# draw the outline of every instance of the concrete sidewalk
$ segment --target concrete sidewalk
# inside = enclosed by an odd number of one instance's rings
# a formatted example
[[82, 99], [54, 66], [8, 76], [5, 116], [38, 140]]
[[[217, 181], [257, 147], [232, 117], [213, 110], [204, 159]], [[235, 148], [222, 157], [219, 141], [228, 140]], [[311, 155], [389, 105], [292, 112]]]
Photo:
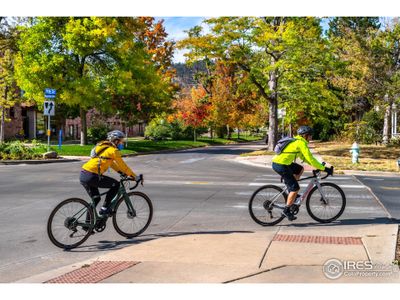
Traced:
[[17, 281], [21, 283], [196, 283], [352, 283], [400, 283], [399, 267], [392, 264], [395, 253], [398, 229], [398, 224], [381, 224], [377, 225], [363, 225], [320, 227], [279, 227], [267, 228], [263, 231], [213, 234], [195, 233], [190, 234], [178, 233], [167, 236], [153, 236], [153, 239], [86, 261]]

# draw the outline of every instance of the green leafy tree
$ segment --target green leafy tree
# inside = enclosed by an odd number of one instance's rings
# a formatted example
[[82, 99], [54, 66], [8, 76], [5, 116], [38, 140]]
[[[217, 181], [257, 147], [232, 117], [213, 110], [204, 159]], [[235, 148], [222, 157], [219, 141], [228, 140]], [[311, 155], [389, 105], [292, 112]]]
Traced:
[[132, 107], [137, 108], [133, 112], [148, 112], [165, 106], [165, 102], [169, 100], [165, 93], [164, 85], [160, 85], [161, 80], [154, 67], [145, 44], [138, 39], [138, 33], [144, 25], [136, 18], [87, 17], [51, 18], [33, 18], [31, 23], [24, 26], [19, 44], [20, 52], [17, 61], [17, 76], [19, 84], [26, 92], [26, 97], [32, 99], [41, 104], [44, 100], [43, 89], [49, 87], [57, 89], [57, 96], [56, 100], [69, 105], [78, 105], [80, 109], [81, 127], [81, 145], [87, 144], [87, 133], [86, 114], [89, 108], [93, 108], [106, 113], [114, 113], [119, 112], [127, 118], [132, 117]]
[[[205, 21], [210, 27], [212, 31], [208, 34], [199, 34], [190, 36], [180, 43], [180, 47], [186, 47], [191, 51], [187, 56], [190, 62], [206, 58], [222, 60], [236, 65], [246, 72], [254, 88], [269, 105], [269, 149], [273, 149], [277, 140], [278, 118], [277, 111], [281, 101], [286, 101], [288, 107], [294, 110], [303, 108], [311, 101], [319, 101], [330, 102], [326, 97], [330, 98], [335, 96], [324, 92], [321, 97], [317, 96], [328, 85], [325, 75], [327, 70], [322, 63], [330, 59], [325, 56], [326, 44], [322, 37], [322, 29], [317, 18], [273, 17], [258, 18], [248, 17], [223, 17], [209, 19]], [[303, 103], [302, 107], [295, 106], [299, 103]]]
[[18, 37], [18, 32], [15, 25], [16, 19], [0, 17], [0, 121], [0, 143], [4, 142], [4, 132], [5, 122], [8, 121], [6, 115], [6, 110], [15, 105], [15, 104], [19, 99], [19, 91], [15, 82], [14, 67], [15, 56], [17, 51], [16, 44]]

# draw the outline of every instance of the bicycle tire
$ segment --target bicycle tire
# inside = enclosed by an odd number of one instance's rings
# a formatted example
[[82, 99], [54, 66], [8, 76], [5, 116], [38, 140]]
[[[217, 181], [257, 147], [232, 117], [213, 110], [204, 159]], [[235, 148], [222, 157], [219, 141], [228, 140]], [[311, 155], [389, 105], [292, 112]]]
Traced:
[[[284, 189], [274, 185], [265, 185], [256, 190], [251, 197], [249, 201], [249, 212], [252, 219], [257, 223], [263, 226], [272, 226], [277, 224], [285, 218], [282, 214], [282, 210], [272, 207], [270, 212], [266, 208], [268, 199], [261, 195], [264, 190], [264, 194], [269, 189], [271, 189], [271, 193], [274, 195], [281, 193], [280, 199], [278, 200], [280, 205], [286, 205], [287, 195], [286, 193], [282, 193]], [[277, 217], [277, 219], [273, 221], [269, 222], [267, 217], [273, 218]], [[265, 220], [261, 219], [261, 216], [265, 216]], [[274, 217], [272, 214], [273, 210], [275, 215]], [[257, 204], [254, 202], [263, 202]]]
[[[329, 223], [339, 218], [343, 214], [346, 204], [346, 197], [342, 189], [337, 185], [333, 183], [328, 182], [324, 182], [320, 184], [322, 188], [329, 187], [336, 191], [335, 195], [340, 202], [340, 206], [336, 214], [331, 217], [327, 218], [318, 217], [312, 207], [311, 202], [312, 197], [316, 191], [318, 191], [317, 185], [312, 189], [309, 194], [306, 201], [306, 206], [308, 214], [316, 221], [322, 223]], [[319, 200], [319, 204], [321, 204], [322, 196], [317, 196], [315, 201]], [[334, 198], [330, 195], [328, 195], [328, 200], [332, 202]], [[323, 208], [325, 204], [325, 209], [327, 208], [326, 203], [321, 206]], [[337, 202], [335, 199], [335, 203]]]
[[[94, 222], [93, 210], [89, 204], [85, 200], [78, 198], [69, 198], [61, 202], [54, 208], [49, 217], [47, 224], [47, 231], [50, 241], [56, 246], [60, 248], [67, 249], [72, 249], [77, 247], [83, 243], [88, 239], [91, 234]], [[85, 215], [85, 222], [87, 222], [88, 226], [87, 230], [84, 230], [82, 226], [78, 226], [74, 227], [74, 222], [79, 220], [73, 218], [74, 214], [77, 214], [80, 210], [84, 210], [86, 208], [87, 211], [82, 213], [81, 215]], [[62, 208], [67, 211], [66, 206], [75, 203], [82, 207], [72, 211], [72, 207], [70, 210], [72, 212], [67, 212], [58, 217], [57, 213], [62, 212]], [[55, 227], [59, 227], [63, 230], [67, 229], [68, 231], [64, 234], [59, 235]], [[55, 218], [60, 218], [61, 224], [55, 225]], [[72, 242], [73, 238], [70, 236], [75, 234], [75, 233], [79, 232], [74, 242]], [[71, 239], [70, 243], [62, 241], [62, 237]], [[75, 228], [77, 230], [74, 232]]]
[[[130, 201], [136, 212], [136, 216], [130, 216], [124, 197], [121, 197], [118, 201], [115, 207], [115, 212], [113, 215], [113, 225], [118, 234], [128, 238], [132, 238], [138, 236], [146, 230], [150, 224], [152, 218], [153, 212], [153, 208], [152, 203], [149, 197], [145, 194], [140, 192], [135, 191], [127, 194], [130, 199], [134, 196], [139, 198]], [[133, 220], [132, 224], [132, 231], [128, 232], [121, 220]], [[142, 199], [142, 206], [139, 205], [138, 199]], [[137, 229], [133, 229], [136, 224], [139, 225]], [[121, 205], [125, 205], [123, 211], [121, 211], [122, 207]], [[135, 223], [136, 220], [140, 223]], [[126, 218], [123, 217], [126, 216]]]

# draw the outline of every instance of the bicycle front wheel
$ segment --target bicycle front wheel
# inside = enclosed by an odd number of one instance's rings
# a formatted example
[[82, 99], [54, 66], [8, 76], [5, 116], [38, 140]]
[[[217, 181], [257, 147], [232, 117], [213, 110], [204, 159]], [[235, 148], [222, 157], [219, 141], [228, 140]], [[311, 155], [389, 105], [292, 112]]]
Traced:
[[94, 222], [93, 211], [89, 204], [84, 200], [77, 198], [71, 198], [65, 200], [58, 204], [50, 214], [47, 224], [47, 232], [51, 241], [55, 246], [66, 249], [71, 249], [77, 247], [87, 240], [91, 234]]
[[113, 225], [116, 231], [121, 235], [128, 238], [132, 238], [137, 236], [144, 232], [150, 224], [152, 217], [153, 213], [153, 209], [151, 201], [148, 196], [140, 192], [132, 192], [127, 194], [129, 198], [130, 204], [134, 210], [132, 211], [130, 210], [124, 197], [121, 197], [116, 204], [115, 213], [113, 216]]
[[307, 198], [306, 205], [307, 210], [310, 216], [315, 220], [321, 223], [329, 223], [335, 220], [341, 216], [344, 211], [346, 204], [346, 199], [345, 195], [343, 191], [340, 187], [333, 183], [326, 182], [320, 184], [320, 191], [316, 186], [312, 189]]
[[261, 187], [254, 192], [249, 202], [249, 211], [250, 215], [255, 222], [263, 226], [270, 226], [280, 223], [284, 218], [282, 212], [286, 204], [287, 195], [280, 187], [272, 185], [267, 185]]

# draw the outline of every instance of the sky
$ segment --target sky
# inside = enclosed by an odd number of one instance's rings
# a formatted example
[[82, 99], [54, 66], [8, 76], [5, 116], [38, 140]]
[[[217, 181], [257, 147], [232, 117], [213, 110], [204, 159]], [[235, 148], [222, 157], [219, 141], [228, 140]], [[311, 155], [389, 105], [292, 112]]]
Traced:
[[[207, 17], [228, 16], [395, 16], [400, 14], [400, 1], [392, 0], [345, 0], [326, 1], [320, 0], [202, 0], [122, 0], [24, 0], [12, 0], [1, 4], [0, 15], [5, 16], [154, 16], [156, 20], [164, 19], [164, 25], [168, 34], [168, 38], [178, 42], [186, 36], [184, 31], [201, 24], [202, 20]], [[185, 50], [175, 50], [173, 62], [184, 62], [184, 56]]]
[[[184, 32], [197, 25], [201, 25], [201, 24], [205, 17], [159, 17], [155, 20], [164, 19], [164, 25], [165, 29], [168, 34], [168, 39], [178, 41], [183, 39], [188, 35]], [[184, 53], [186, 53], [186, 50], [181, 50], [175, 49], [173, 61], [175, 63], [181, 62], [181, 63], [185, 61]]]

